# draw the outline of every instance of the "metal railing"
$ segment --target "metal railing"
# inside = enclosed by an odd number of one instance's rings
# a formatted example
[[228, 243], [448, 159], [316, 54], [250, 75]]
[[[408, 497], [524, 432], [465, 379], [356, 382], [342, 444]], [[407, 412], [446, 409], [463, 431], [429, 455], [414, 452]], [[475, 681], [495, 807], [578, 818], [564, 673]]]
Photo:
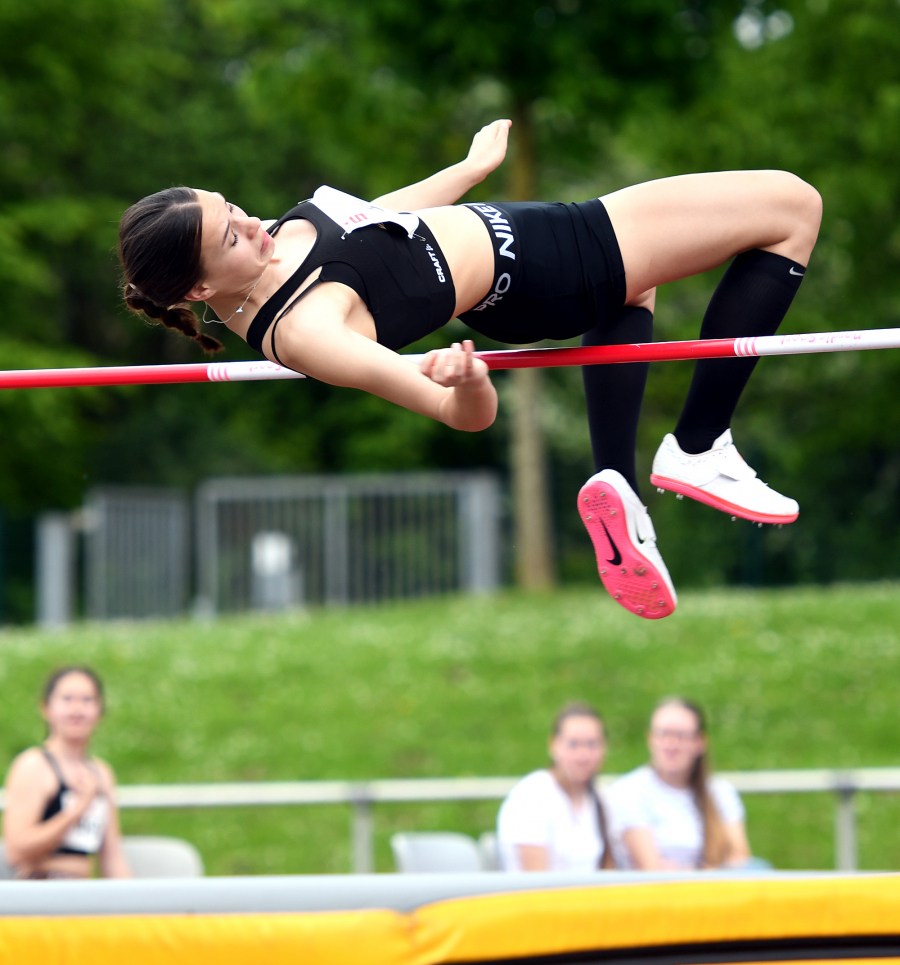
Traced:
[[[118, 788], [118, 803], [121, 808], [141, 809], [292, 805], [352, 805], [351, 836], [352, 872], [367, 873], [374, 871], [374, 833], [373, 806], [380, 803], [451, 802], [503, 799], [520, 777], [477, 777], [467, 778], [392, 779], [365, 781], [302, 781], [150, 785], [123, 785]], [[900, 768], [859, 768], [844, 770], [821, 769], [718, 772], [743, 794], [787, 794], [828, 792], [836, 795], [835, 828], [835, 868], [844, 872], [857, 870], [857, 840], [854, 795], [862, 791], [879, 792], [900, 791]], [[603, 775], [598, 782], [601, 788], [609, 785], [618, 775]], [[0, 791], [0, 810], [5, 806], [5, 793]]]
[[497, 588], [500, 580], [500, 484], [494, 474], [483, 472], [432, 472], [359, 475], [318, 475], [250, 478], [210, 479], [201, 484], [196, 493], [196, 542], [198, 573], [198, 608], [209, 614], [309, 604], [340, 604], [420, 596], [451, 591], [489, 592]]

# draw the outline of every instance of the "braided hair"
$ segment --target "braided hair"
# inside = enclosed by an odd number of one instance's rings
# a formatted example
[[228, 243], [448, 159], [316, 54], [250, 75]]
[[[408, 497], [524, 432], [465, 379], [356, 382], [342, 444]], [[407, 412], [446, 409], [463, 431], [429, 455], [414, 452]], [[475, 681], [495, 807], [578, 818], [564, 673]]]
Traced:
[[220, 351], [223, 346], [218, 340], [200, 332], [196, 317], [184, 296], [202, 280], [201, 251], [202, 211], [196, 192], [188, 187], [176, 187], [157, 192], [132, 205], [124, 214], [120, 223], [118, 252], [123, 269], [123, 296], [127, 307], [193, 339], [207, 353]]

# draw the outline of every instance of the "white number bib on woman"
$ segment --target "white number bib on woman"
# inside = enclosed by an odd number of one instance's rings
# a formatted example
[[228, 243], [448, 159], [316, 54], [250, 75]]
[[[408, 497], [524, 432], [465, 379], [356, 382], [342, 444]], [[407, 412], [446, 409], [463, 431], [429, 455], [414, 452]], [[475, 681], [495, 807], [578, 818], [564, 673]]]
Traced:
[[403, 228], [411, 240], [419, 223], [419, 217], [410, 213], [398, 213], [355, 197], [328, 186], [321, 186], [315, 192], [311, 200], [322, 212], [342, 228], [348, 234], [359, 228], [374, 224], [393, 223]]

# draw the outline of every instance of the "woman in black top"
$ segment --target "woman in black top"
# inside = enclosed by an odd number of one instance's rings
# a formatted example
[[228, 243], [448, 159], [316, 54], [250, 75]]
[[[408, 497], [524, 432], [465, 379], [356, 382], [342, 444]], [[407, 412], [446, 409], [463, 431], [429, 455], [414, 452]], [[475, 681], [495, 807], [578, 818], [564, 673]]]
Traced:
[[[143, 199], [125, 213], [119, 230], [126, 304], [216, 350], [220, 343], [199, 331], [189, 303], [204, 301], [229, 328], [271, 359], [331, 384], [361, 388], [466, 432], [487, 428], [495, 418], [498, 401], [485, 364], [474, 358], [471, 341], [431, 353], [417, 367], [394, 352], [458, 316], [478, 332], [513, 344], [581, 336], [585, 345], [651, 341], [655, 286], [717, 267], [736, 255], [709, 307], [700, 336], [707, 338], [771, 334], [779, 326], [803, 275], [818, 232], [822, 203], [815, 189], [791, 174], [771, 170], [688, 175], [636, 185], [580, 204], [503, 203], [453, 204], [503, 161], [511, 122], [503, 119], [481, 129], [465, 161], [369, 204], [328, 188], [266, 225], [217, 193], [177, 187]], [[602, 582], [619, 603], [638, 615], [655, 619], [673, 612], [677, 599], [639, 493], [634, 464], [636, 430], [647, 369], [645, 363], [584, 368], [588, 413], [597, 472], [579, 494], [579, 508], [594, 543]], [[682, 416], [654, 460], [654, 482], [733, 514], [764, 522], [789, 522], [797, 516], [796, 503], [767, 488], [738, 455], [730, 437], [730, 418], [757, 359], [700, 361]]]
[[95, 673], [84, 667], [67, 667], [53, 673], [45, 685], [41, 709], [48, 726], [48, 737], [42, 746], [28, 749], [14, 760], [7, 777], [3, 835], [7, 859], [21, 878], [88, 878], [91, 874], [91, 856], [97, 854], [102, 876], [121, 879], [131, 874], [122, 851], [117, 811], [114, 797], [115, 777], [109, 764], [87, 755], [90, 741], [103, 712], [102, 684]]

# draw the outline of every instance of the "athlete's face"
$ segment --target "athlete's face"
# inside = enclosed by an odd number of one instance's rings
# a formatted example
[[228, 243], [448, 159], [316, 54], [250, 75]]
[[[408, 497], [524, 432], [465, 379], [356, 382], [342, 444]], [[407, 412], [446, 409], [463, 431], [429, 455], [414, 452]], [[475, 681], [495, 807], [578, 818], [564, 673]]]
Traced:
[[705, 735], [700, 732], [696, 715], [688, 709], [677, 705], [659, 707], [652, 717], [648, 737], [652, 768], [666, 781], [677, 786], [687, 786], [695, 760], [705, 752], [707, 744]]
[[573, 716], [565, 719], [562, 724], [559, 733], [552, 738], [550, 744], [550, 754], [555, 769], [564, 782], [577, 786], [586, 786], [602, 766], [606, 748], [602, 725], [595, 718], [588, 716]]
[[191, 300], [207, 300], [216, 295], [225, 296], [243, 293], [257, 281], [272, 257], [275, 247], [273, 239], [262, 229], [260, 219], [248, 216], [240, 207], [228, 201], [220, 194], [197, 189], [197, 193], [202, 210], [201, 261], [204, 274], [202, 282], [187, 296]]
[[80, 672], [73, 672], [67, 674], [57, 682], [47, 702], [42, 709], [43, 716], [47, 722], [51, 735], [73, 741], [87, 741], [96, 727], [102, 715], [103, 709], [100, 695], [94, 682], [91, 678]]

